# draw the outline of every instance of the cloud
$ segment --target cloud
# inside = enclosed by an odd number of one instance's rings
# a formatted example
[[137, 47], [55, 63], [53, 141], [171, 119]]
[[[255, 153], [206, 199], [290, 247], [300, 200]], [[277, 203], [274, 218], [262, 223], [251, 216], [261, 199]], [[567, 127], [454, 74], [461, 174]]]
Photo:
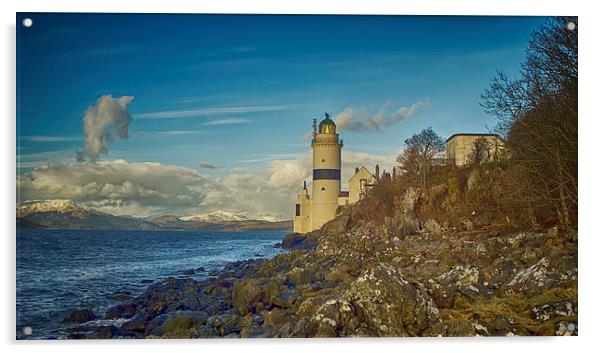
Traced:
[[228, 118], [230, 119], [222, 119], [210, 121], [203, 123], [204, 126], [213, 126], [230, 125], [234, 125], [248, 123], [252, 122], [252, 120], [248, 119], [232, 118]]
[[43, 199], [71, 199], [113, 214], [126, 214], [143, 216], [170, 211], [177, 213], [196, 208], [203, 202], [203, 189], [211, 186], [211, 180], [192, 169], [179, 166], [148, 162], [130, 162], [123, 160], [113, 160], [94, 163], [53, 163], [35, 168], [30, 172], [17, 175], [17, 187], [20, 191], [21, 201]]
[[132, 120], [132, 116], [128, 112], [127, 105], [135, 98], [132, 96], [123, 96], [119, 98], [114, 98], [110, 95], [103, 95], [98, 100], [95, 106], [90, 106], [86, 111], [83, 119], [85, 138], [84, 149], [77, 152], [77, 160], [80, 162], [87, 160], [94, 162], [98, 160], [100, 153], [107, 153], [110, 145], [115, 139], [124, 139], [128, 137], [128, 128]]
[[429, 106], [430, 102], [427, 98], [414, 103], [408, 107], [402, 106], [393, 113], [387, 111], [393, 106], [393, 102], [387, 102], [383, 104], [376, 114], [361, 115], [357, 110], [351, 107], [347, 107], [341, 112], [335, 115], [334, 119], [338, 129], [363, 133], [370, 133], [379, 131], [386, 127], [390, 127], [397, 124], [406, 119], [414, 115], [421, 110]]
[[203, 130], [167, 130], [165, 131], [136, 131], [134, 134], [142, 136], [171, 136], [188, 135], [203, 134], [207, 132]]
[[198, 165], [200, 168], [207, 169], [217, 169], [220, 168], [214, 165], [209, 163], [199, 162], [198, 161]]
[[[304, 181], [311, 181], [311, 151], [292, 158], [271, 160], [259, 168], [235, 168], [224, 170], [217, 175], [207, 175], [198, 170], [174, 165], [148, 162], [130, 162], [123, 160], [110, 160], [93, 163], [53, 163], [36, 167], [29, 172], [17, 175], [17, 187], [20, 192], [18, 202], [46, 199], [71, 199], [105, 212], [120, 215], [146, 216], [162, 214], [173, 214], [181, 216], [194, 215], [218, 210], [244, 213], [253, 218], [273, 217], [280, 220], [292, 218], [294, 200]], [[384, 169], [390, 170], [395, 155], [376, 155], [344, 151], [342, 163], [342, 188], [347, 190], [347, 181], [352, 175], [355, 167], [365, 166], [371, 171], [377, 162]], [[200, 162], [199, 167], [207, 166], [210, 170], [211, 164]]]
[[37, 135], [34, 135], [30, 136], [21, 136], [20, 138], [24, 140], [35, 142], [63, 142], [78, 141], [82, 140], [82, 138], [78, 136], [49, 136]]
[[179, 110], [166, 111], [152, 112], [136, 114], [137, 119], [162, 119], [185, 118], [214, 115], [227, 114], [239, 114], [259, 112], [264, 112], [286, 110], [290, 108], [290, 105], [264, 105], [260, 106], [252, 106], [230, 107], [218, 107], [197, 109]]

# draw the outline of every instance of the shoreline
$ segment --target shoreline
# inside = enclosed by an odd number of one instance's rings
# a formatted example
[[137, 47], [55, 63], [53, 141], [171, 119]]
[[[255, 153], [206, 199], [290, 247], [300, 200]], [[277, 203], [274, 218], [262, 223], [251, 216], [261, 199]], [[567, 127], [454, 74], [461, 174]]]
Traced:
[[[30, 308], [23, 312], [17, 307], [18, 318], [16, 329], [16, 340], [27, 340], [79, 338], [93, 335], [96, 326], [119, 326], [128, 319], [120, 318], [116, 321], [105, 316], [108, 310], [123, 303], [141, 296], [153, 285], [170, 281], [191, 281], [197, 285], [205, 285], [211, 281], [224, 276], [224, 271], [232, 271], [244, 263], [259, 263], [271, 258], [281, 252], [280, 244], [286, 233], [281, 231], [253, 232], [247, 239], [245, 232], [198, 231], [194, 233], [207, 234], [212, 239], [216, 239], [218, 248], [228, 249], [231, 239], [237, 243], [243, 244], [259, 242], [256, 248], [229, 255], [227, 250], [218, 250], [215, 261], [213, 255], [199, 257], [197, 261], [183, 261], [162, 270], [142, 271], [129, 269], [128, 260], [119, 266], [121, 272], [127, 271], [129, 275], [122, 279], [111, 279], [111, 273], [104, 271], [97, 279], [83, 279], [72, 282], [65, 287], [58, 287], [63, 281], [49, 281], [33, 286], [27, 286], [28, 294], [18, 294], [22, 308]], [[63, 230], [31, 230], [35, 236], [30, 239], [24, 231], [25, 238], [35, 242], [35, 239], [51, 239], [64, 233]], [[71, 235], [63, 241], [69, 242], [73, 239], [86, 239], [88, 235], [77, 230], [68, 230]], [[72, 300], [59, 299], [59, 291], [85, 294], [86, 300], [76, 295]], [[56, 294], [40, 296], [31, 290], [38, 287], [42, 290], [47, 287], [57, 290]], [[96, 239], [104, 239], [104, 235], [113, 232], [105, 231], [89, 230], [91, 235], [96, 233]], [[29, 322], [37, 322], [33, 328], [33, 335], [27, 335], [23, 330]], [[28, 275], [33, 281], [46, 273], [53, 273], [54, 270], [39, 272], [35, 270], [36, 276]], [[52, 304], [37, 308], [39, 300], [53, 300]], [[117, 233], [111, 238], [120, 243], [120, 236], [130, 231]], [[180, 243], [189, 238], [183, 233], [178, 232]], [[77, 276], [79, 265], [68, 265], [76, 272], [72, 275]], [[172, 239], [168, 234], [155, 239]], [[137, 239], [137, 234], [130, 234], [129, 239]], [[197, 248], [203, 248], [205, 243], [199, 242]], [[30, 266], [30, 262], [22, 262], [22, 266]], [[105, 266], [106, 261], [100, 261], [101, 266]], [[150, 232], [159, 236], [162, 232]], [[106, 252], [112, 252], [111, 248], [107, 248]], [[43, 237], [48, 233], [50, 238]]]
[[102, 319], [116, 320], [111, 324], [89, 327], [85, 323], [75, 327], [66, 338], [216, 338], [317, 337], [496, 336], [577, 335], [577, 232], [559, 233], [556, 228], [545, 232], [528, 232], [501, 225], [489, 225], [468, 229], [431, 228], [404, 235], [389, 231], [396, 220], [392, 218], [384, 224], [360, 223], [348, 229], [349, 217], [344, 215], [329, 223], [319, 231], [304, 235], [290, 233], [281, 240], [282, 248], [291, 250], [267, 259], [249, 259], [228, 263], [211, 278], [204, 280], [171, 277], [152, 284], [138, 296], [108, 309]]

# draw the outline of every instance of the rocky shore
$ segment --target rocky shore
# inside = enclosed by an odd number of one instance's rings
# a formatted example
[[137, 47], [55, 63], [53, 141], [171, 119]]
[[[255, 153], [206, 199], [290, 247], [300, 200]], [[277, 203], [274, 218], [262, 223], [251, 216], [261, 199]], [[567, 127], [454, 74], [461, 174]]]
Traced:
[[87, 312], [74, 315], [85, 321], [72, 329], [69, 338], [204, 338], [390, 336], [458, 336], [577, 335], [577, 234], [551, 228], [545, 232], [523, 232], [507, 227], [491, 225], [474, 226], [464, 229], [451, 229], [433, 224], [408, 231], [406, 217], [388, 218], [383, 222], [352, 222], [353, 215], [346, 212], [319, 230], [306, 236], [291, 233], [282, 241], [282, 247], [292, 249], [269, 260], [257, 259], [232, 263], [206, 281], [173, 277], [151, 285], [142, 295], [125, 301], [109, 310], [100, 320]]

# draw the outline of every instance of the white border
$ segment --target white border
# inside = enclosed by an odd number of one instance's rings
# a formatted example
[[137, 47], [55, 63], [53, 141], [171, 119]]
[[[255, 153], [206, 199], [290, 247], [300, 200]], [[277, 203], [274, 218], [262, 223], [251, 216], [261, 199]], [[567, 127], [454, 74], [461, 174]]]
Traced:
[[[602, 250], [599, 216], [602, 183], [599, 179], [600, 163], [599, 148], [596, 144], [602, 131], [601, 116], [596, 105], [600, 100], [597, 96], [601, 80], [600, 73], [600, 11], [596, 11], [595, 1], [567, 0], [418, 0], [396, 1], [372, 0], [343, 0], [339, 1], [311, 0], [296, 1], [278, 0], [255, 1], [231, 0], [194, 1], [190, 0], [142, 1], [108, 0], [97, 1], [57, 0], [12, 0], [1, 2], [2, 34], [1, 66], [3, 82], [1, 86], [2, 128], [2, 151], [0, 158], [2, 184], [1, 223], [5, 232], [1, 232], [4, 256], [1, 262], [3, 269], [1, 297], [2, 309], [1, 335], [4, 348], [10, 351], [26, 351], [103, 352], [107, 349], [121, 351], [136, 349], [152, 352], [224, 351], [267, 352], [300, 352], [327, 350], [331, 352], [395, 351], [460, 352], [472, 351], [501, 352], [542, 349], [561, 352], [586, 350], [601, 345], [596, 340], [602, 317], [601, 304], [597, 299], [602, 292], [598, 258]], [[136, 12], [169, 13], [217, 13], [380, 14], [483, 15], [579, 15], [580, 97], [579, 101], [580, 201], [579, 294], [579, 338], [477, 338], [411, 339], [267, 340], [225, 340], [129, 342], [41, 342], [27, 343], [15, 341], [15, 244], [14, 235], [15, 167], [15, 12]]]

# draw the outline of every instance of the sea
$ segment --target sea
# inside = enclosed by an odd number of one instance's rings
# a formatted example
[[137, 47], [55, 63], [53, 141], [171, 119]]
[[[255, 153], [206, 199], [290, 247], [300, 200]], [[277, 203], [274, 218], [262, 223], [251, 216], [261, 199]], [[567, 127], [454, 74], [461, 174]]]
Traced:
[[[247, 231], [243, 232], [91, 230], [17, 229], [16, 298], [16, 315], [17, 339], [49, 339], [66, 337], [70, 325], [61, 323], [73, 309], [90, 308], [101, 317], [109, 307], [119, 304], [119, 296], [135, 296], [141, 294], [151, 283], [170, 277], [189, 277], [201, 280], [209, 277], [211, 271], [218, 270], [230, 262], [255, 258], [271, 258], [284, 250], [273, 246], [280, 242], [287, 231]], [[205, 271], [190, 275], [188, 270], [204, 267]]]

